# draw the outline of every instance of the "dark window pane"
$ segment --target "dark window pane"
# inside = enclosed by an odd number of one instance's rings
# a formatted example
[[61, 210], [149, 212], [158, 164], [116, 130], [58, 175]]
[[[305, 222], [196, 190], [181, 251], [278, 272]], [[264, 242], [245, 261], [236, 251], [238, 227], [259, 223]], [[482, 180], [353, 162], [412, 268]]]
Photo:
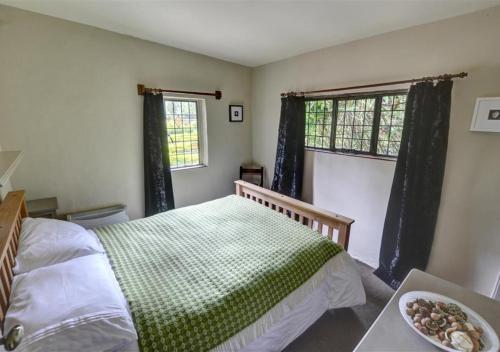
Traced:
[[406, 101], [406, 95], [396, 95], [392, 96], [384, 96], [382, 99], [382, 107], [379, 134], [379, 139], [384, 145], [378, 144], [377, 153], [384, 155], [397, 156], [402, 136], [404, 117], [404, 113]]
[[370, 150], [370, 140], [362, 140], [362, 151], [369, 152]]
[[343, 136], [344, 126], [340, 125], [342, 126], [337, 126], [336, 135], [336, 139], [342, 139]]
[[388, 140], [389, 138], [389, 136], [390, 126], [380, 126], [379, 133], [379, 135], [378, 139], [381, 140]]
[[316, 103], [315, 107], [317, 112], [320, 111], [324, 111], [325, 109], [325, 102], [321, 100], [317, 100]]
[[353, 140], [349, 139], [344, 139], [343, 142], [343, 149], [351, 149], [351, 141]]
[[364, 111], [365, 109], [365, 103], [366, 99], [358, 99], [357, 101], [356, 99], [356, 103], [355, 107], [356, 111]]
[[399, 151], [400, 143], [395, 142], [391, 142], [390, 141], [389, 146], [388, 154], [392, 156], [397, 156]]
[[390, 111], [383, 111], [381, 112], [380, 125], [390, 125], [391, 123], [391, 118], [392, 112]]
[[404, 111], [394, 111], [392, 117], [392, 124], [395, 125], [403, 125], [404, 115]]
[[315, 145], [313, 146], [321, 148], [322, 144], [322, 137], [320, 137], [316, 136], [315, 139]]
[[367, 125], [372, 125], [373, 123], [374, 113], [372, 112], [366, 112], [365, 115], [364, 120], [364, 124]]
[[370, 111], [373, 112], [375, 107], [375, 99], [373, 98], [369, 99], [366, 99], [366, 111]]
[[346, 102], [346, 110], [349, 111], [354, 111], [355, 107], [355, 100], [349, 100], [347, 101]]
[[346, 107], [346, 101], [344, 100], [340, 100], [338, 103], [338, 110], [341, 111], [345, 111]]
[[329, 149], [330, 147], [330, 138], [324, 137], [323, 136], [322, 144], [323, 148], [325, 148]]
[[169, 101], [165, 101], [165, 103], [166, 113], [171, 115], [172, 113], [173, 115], [173, 102]]
[[355, 112], [354, 119], [354, 124], [357, 125], [363, 125], [364, 123], [364, 112], [362, 111], [358, 112]]
[[378, 144], [377, 152], [378, 154], [387, 155], [388, 142], [386, 141], [379, 141]]
[[[360, 97], [356, 97], [351, 99], [344, 99], [339, 101], [339, 108], [337, 121], [336, 142], [336, 147], [356, 151], [369, 151], [369, 147], [371, 142], [371, 132], [373, 125], [374, 118], [375, 98]], [[345, 111], [339, 109], [345, 105]]]
[[337, 138], [335, 142], [335, 148], [338, 149], [342, 149], [343, 143], [343, 142], [342, 138]]
[[347, 125], [351, 125], [353, 124], [354, 116], [354, 112], [351, 112], [349, 111], [345, 113], [345, 124]]
[[401, 140], [403, 128], [402, 126], [393, 126], [392, 125], [390, 138], [392, 142], [393, 141], [400, 142]]
[[403, 110], [404, 112], [406, 100], [406, 96], [404, 95], [399, 95], [394, 97], [393, 108], [395, 110]]
[[361, 150], [361, 140], [353, 139], [352, 144], [352, 148], [350, 149], [355, 150], [359, 150], [357, 151]]
[[331, 125], [332, 123], [332, 112], [327, 112], [324, 117], [324, 124]]
[[344, 138], [352, 138], [353, 129], [352, 126], [347, 125], [345, 126], [344, 127], [344, 132], [343, 134]]
[[382, 111], [387, 110], [392, 110], [393, 101], [393, 97], [391, 96], [384, 96], [382, 99]]
[[372, 128], [371, 124], [370, 126], [365, 125], [363, 128], [362, 138], [365, 139], [371, 139], [372, 132]]
[[337, 125], [343, 125], [345, 122], [345, 112], [343, 111], [338, 113]]
[[330, 139], [331, 131], [331, 124], [325, 124], [324, 127], [324, 132], [325, 138], [326, 138]]
[[353, 138], [356, 139], [360, 139], [364, 138], [362, 136], [363, 126], [360, 126], [356, 125], [354, 126], [353, 127]]
[[325, 104], [325, 107], [326, 111], [331, 112], [333, 109], [333, 100], [327, 100]]
[[312, 136], [308, 136], [310, 135], [306, 136], [306, 146], [312, 146], [310, 147], [314, 146], [314, 137]]
[[306, 114], [305, 118], [306, 126], [306, 133], [308, 137], [305, 138], [305, 144], [307, 147], [320, 148], [329, 148], [329, 142], [331, 135], [332, 114], [333, 100], [316, 100], [306, 101]]

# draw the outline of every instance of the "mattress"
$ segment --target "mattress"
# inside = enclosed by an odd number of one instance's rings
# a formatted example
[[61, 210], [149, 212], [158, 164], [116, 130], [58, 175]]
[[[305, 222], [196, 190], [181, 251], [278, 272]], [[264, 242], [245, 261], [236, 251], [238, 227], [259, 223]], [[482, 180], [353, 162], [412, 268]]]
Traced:
[[315, 274], [329, 260], [343, 251], [341, 247], [326, 239], [316, 232], [284, 215], [245, 198], [233, 195], [200, 204], [181, 208], [125, 223], [101, 227], [94, 230], [106, 250], [118, 281], [129, 303], [142, 351], [152, 351], [161, 345], [165, 350], [188, 351], [207, 351], [217, 347], [256, 321]]
[[[216, 352], [231, 352], [235, 351], [252, 352], [281, 351], [298, 337], [328, 310], [365, 304], [365, 293], [358, 270], [351, 257], [346, 252], [342, 252], [331, 259], [314, 275], [302, 285], [276, 305], [255, 322], [212, 350]], [[111, 352], [139, 352], [139, 347], [136, 342], [117, 349]]]

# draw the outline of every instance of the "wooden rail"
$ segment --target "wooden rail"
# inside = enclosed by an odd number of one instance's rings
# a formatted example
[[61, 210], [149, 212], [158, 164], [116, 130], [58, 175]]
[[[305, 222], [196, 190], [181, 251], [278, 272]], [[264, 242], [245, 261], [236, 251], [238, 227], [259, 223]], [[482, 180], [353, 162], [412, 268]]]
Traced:
[[[290, 218], [303, 224], [343, 246], [346, 252], [348, 248], [350, 232], [350, 228], [354, 220], [349, 218], [314, 206], [305, 202], [297, 200], [242, 180], [235, 181], [236, 187], [236, 194], [257, 202], [263, 205], [286, 215]], [[336, 234], [336, 240], [333, 238]]]
[[24, 191], [9, 192], [5, 199], [0, 205], [0, 323], [3, 329], [3, 324], [6, 312], [8, 307], [13, 275], [12, 269], [17, 252], [21, 227], [22, 219], [27, 216], [27, 212]]

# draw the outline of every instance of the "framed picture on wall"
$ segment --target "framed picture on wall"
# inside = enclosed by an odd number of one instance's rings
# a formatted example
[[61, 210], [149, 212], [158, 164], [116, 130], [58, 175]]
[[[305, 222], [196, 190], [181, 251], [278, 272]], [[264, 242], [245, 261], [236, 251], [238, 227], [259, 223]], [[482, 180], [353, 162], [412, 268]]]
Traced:
[[243, 122], [243, 106], [241, 105], [229, 105], [229, 121], [232, 122]]
[[471, 131], [488, 132], [500, 132], [500, 97], [490, 97], [486, 98], [477, 98], [472, 121], [471, 127]]

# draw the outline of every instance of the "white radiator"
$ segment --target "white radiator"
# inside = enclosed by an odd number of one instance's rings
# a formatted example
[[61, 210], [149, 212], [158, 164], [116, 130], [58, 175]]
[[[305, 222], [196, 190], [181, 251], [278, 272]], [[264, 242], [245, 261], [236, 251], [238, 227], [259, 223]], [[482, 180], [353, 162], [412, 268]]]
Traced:
[[78, 224], [85, 228], [92, 228], [107, 225], [125, 222], [129, 221], [129, 217], [126, 212], [126, 206], [121, 204], [102, 208], [71, 213], [66, 215], [66, 220]]

